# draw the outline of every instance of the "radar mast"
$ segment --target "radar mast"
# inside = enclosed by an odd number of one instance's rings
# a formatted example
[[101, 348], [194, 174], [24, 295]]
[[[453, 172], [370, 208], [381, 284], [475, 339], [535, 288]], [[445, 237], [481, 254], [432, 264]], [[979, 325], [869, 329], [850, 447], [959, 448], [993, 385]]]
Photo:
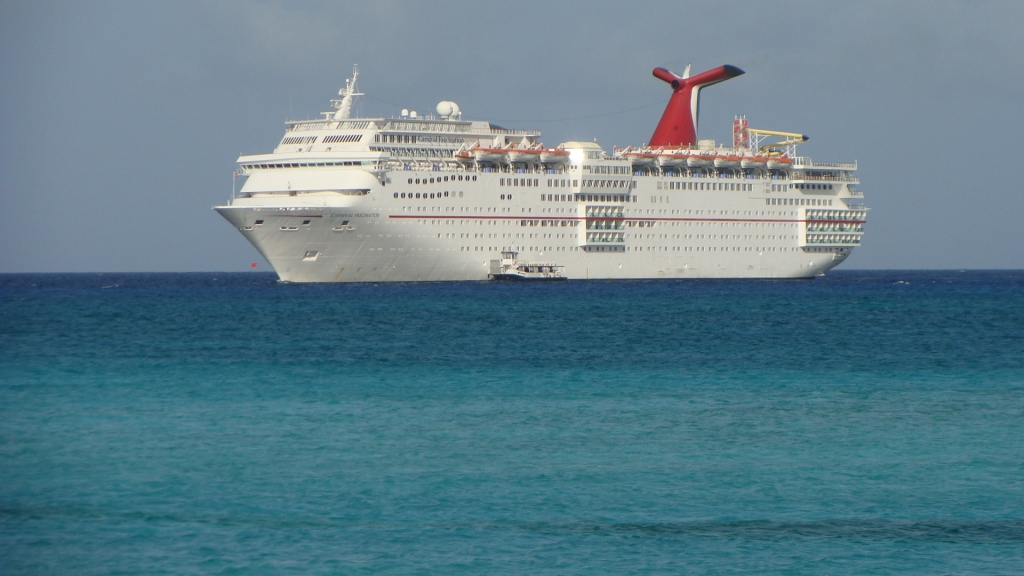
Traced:
[[345, 87], [339, 90], [339, 95], [343, 98], [331, 100], [332, 106], [337, 109], [333, 116], [333, 120], [341, 120], [349, 118], [351, 113], [353, 98], [355, 96], [362, 96], [366, 95], [358, 91], [357, 84], [357, 80], [359, 72], [357, 63], [353, 67], [353, 73], [352, 78], [346, 79], [346, 83]]

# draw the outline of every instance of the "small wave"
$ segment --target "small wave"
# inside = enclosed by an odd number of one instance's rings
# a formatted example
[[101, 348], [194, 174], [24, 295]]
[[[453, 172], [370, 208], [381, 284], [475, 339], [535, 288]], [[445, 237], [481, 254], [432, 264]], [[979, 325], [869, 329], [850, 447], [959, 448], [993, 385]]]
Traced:
[[896, 520], [862, 519], [856, 520], [785, 521], [703, 521], [660, 523], [596, 523], [578, 522], [556, 523], [533, 523], [523, 527], [532, 531], [549, 532], [581, 532], [670, 536], [720, 537], [761, 540], [804, 539], [915, 540], [939, 542], [1024, 542], [1024, 520]]

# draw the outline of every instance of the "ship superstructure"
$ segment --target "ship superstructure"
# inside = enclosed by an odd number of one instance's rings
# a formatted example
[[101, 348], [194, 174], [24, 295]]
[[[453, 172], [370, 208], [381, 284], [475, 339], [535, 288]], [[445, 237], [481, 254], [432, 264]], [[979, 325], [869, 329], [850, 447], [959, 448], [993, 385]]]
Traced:
[[486, 280], [502, 263], [503, 253], [516, 252], [520, 260], [555, 266], [569, 279], [813, 277], [841, 263], [861, 241], [867, 210], [857, 186], [856, 162], [817, 162], [796, 154], [796, 146], [808, 138], [800, 134], [750, 128], [742, 115], [735, 118], [731, 146], [696, 138], [700, 89], [743, 73], [736, 67], [724, 66], [692, 77], [657, 68], [653, 74], [671, 84], [674, 93], [649, 145], [608, 151], [594, 142], [566, 142], [550, 149], [540, 142], [540, 131], [504, 129], [485, 121], [465, 120], [455, 102], [441, 102], [431, 116], [405, 110], [396, 118], [352, 118], [358, 69], [323, 118], [287, 122], [285, 135], [271, 154], [241, 156], [237, 162], [246, 182], [227, 205], [214, 207], [251, 242], [285, 282]]

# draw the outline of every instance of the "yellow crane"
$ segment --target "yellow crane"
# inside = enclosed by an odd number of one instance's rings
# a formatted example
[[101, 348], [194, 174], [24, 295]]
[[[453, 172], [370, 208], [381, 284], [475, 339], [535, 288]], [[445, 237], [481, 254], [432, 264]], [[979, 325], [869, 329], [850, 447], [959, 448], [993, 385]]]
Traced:
[[801, 143], [810, 140], [808, 136], [796, 133], [749, 128], [748, 132], [762, 137], [771, 136], [782, 137], [787, 139], [782, 141], [758, 146], [759, 152], [764, 153], [772, 149]]

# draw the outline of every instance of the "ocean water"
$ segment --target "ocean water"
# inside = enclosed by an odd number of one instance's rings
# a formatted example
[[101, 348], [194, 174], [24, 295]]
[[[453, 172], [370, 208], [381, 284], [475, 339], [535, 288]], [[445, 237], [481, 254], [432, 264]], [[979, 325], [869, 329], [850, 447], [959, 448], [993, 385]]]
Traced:
[[267, 274], [142, 274], [0, 275], [0, 574], [1024, 574], [1024, 272], [835, 272], [809, 281], [703, 281], [286, 285]]

